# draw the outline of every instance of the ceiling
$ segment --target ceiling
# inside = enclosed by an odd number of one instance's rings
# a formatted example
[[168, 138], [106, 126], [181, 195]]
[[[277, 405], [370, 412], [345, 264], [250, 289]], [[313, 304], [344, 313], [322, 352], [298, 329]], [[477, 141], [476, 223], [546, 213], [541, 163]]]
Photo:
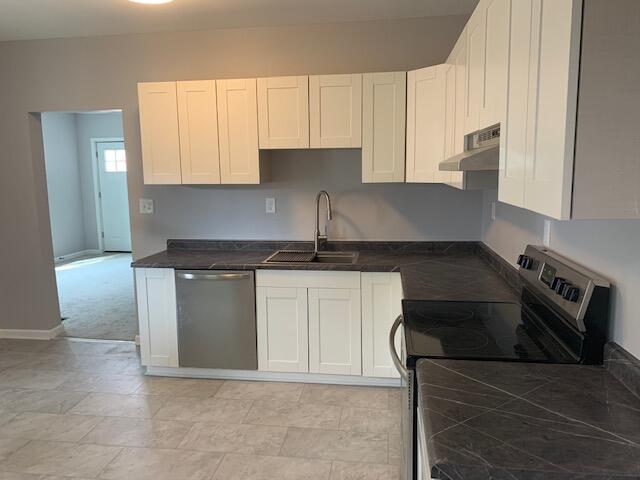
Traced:
[[167, 5], [143, 5], [131, 3], [127, 0], [0, 0], [0, 41], [87, 36], [228, 28], [375, 20], [463, 14], [470, 14], [478, 0], [177, 0]]

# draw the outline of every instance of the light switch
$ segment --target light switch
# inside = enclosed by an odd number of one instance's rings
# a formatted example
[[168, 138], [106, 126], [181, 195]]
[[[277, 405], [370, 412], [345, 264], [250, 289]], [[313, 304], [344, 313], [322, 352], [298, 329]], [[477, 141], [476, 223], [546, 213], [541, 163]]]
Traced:
[[153, 214], [154, 212], [154, 207], [153, 200], [151, 199], [146, 199], [143, 198], [139, 199], [139, 210], [140, 214]]
[[276, 212], [276, 205], [275, 198], [267, 198], [265, 199], [266, 209], [266, 213], [269, 214], [275, 214]]

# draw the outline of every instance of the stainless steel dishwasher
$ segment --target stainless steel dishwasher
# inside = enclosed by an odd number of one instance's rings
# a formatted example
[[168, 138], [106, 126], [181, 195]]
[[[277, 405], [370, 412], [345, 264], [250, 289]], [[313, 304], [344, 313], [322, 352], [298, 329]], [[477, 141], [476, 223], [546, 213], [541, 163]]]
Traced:
[[227, 369], [257, 370], [257, 350], [254, 271], [198, 271], [176, 270], [176, 281], [179, 361], [180, 367], [193, 367]]

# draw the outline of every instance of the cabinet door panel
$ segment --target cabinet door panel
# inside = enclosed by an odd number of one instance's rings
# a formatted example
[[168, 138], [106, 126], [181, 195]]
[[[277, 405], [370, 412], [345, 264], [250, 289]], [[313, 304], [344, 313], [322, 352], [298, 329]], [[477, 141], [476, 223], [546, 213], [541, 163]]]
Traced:
[[307, 290], [304, 288], [256, 287], [257, 315], [258, 361], [259, 371], [296, 372], [308, 372], [308, 329]]
[[309, 372], [316, 373], [354, 375], [361, 375], [361, 332], [360, 289], [318, 289], [314, 288], [308, 290], [309, 304]]
[[383, 182], [404, 182], [405, 157], [406, 83], [406, 72], [389, 72], [387, 73], [371, 73], [363, 74], [363, 116], [362, 145], [362, 183]]
[[140, 337], [141, 357], [142, 364], [147, 366], [168, 367], [179, 367], [178, 354], [176, 299], [174, 269], [135, 269], [137, 299]]
[[221, 183], [226, 184], [254, 184], [260, 182], [258, 138], [256, 86], [256, 79], [246, 79], [242, 80], [220, 80], [216, 82], [217, 86], [220, 161]]
[[[399, 374], [392, 363], [388, 343], [389, 331], [395, 319], [401, 312], [402, 291], [400, 276], [396, 273], [362, 273], [362, 368], [364, 376], [398, 378]], [[400, 352], [400, 335], [396, 336], [396, 350]]]
[[484, 94], [485, 76], [484, 68], [485, 66], [485, 36], [486, 32], [485, 23], [485, 10], [482, 1], [474, 11], [466, 27], [467, 36], [466, 89], [465, 133], [469, 133], [479, 129], [479, 116]]
[[177, 92], [182, 178], [182, 184], [220, 184], [220, 177], [218, 139], [217, 106], [215, 80], [207, 81], [191, 81], [177, 82]]
[[317, 75], [309, 77], [310, 142], [310, 148], [360, 148], [362, 143], [361, 132], [362, 102], [362, 74], [349, 74], [347, 75]]
[[407, 145], [406, 168], [407, 182], [434, 183], [440, 182], [442, 177], [439, 170], [439, 163], [444, 159], [445, 147], [445, 110], [446, 106], [444, 64], [408, 72], [407, 105]]
[[258, 95], [259, 129], [260, 148], [268, 149], [291, 148], [309, 148], [309, 111], [308, 76], [293, 77], [258, 78], [257, 83]]
[[151, 82], [138, 84], [138, 95], [144, 184], [181, 184], [180, 150], [177, 107], [176, 82]]

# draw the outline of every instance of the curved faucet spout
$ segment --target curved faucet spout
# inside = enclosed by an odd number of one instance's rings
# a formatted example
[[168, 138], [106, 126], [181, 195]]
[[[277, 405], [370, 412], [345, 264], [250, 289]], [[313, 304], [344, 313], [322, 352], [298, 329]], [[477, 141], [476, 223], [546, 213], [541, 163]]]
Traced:
[[320, 240], [327, 240], [326, 227], [325, 223], [325, 233], [321, 235], [319, 229], [319, 211], [320, 199], [323, 195], [326, 200], [327, 222], [332, 220], [332, 212], [331, 203], [329, 195], [326, 191], [322, 190], [317, 194], [316, 199], [315, 225], [314, 238], [314, 252], [318, 254]]

